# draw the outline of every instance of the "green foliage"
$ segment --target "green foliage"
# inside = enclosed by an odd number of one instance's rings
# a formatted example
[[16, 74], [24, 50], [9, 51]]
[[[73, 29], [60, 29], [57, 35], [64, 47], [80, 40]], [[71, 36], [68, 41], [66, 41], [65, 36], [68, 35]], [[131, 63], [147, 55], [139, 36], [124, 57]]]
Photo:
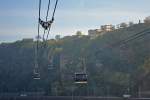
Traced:
[[82, 32], [81, 31], [77, 31], [76, 34], [77, 36], [81, 36], [82, 34]]
[[[133, 35], [134, 34], [150, 27], [149, 25], [145, 24], [139, 24], [135, 25], [131, 25], [130, 27], [116, 30], [112, 32], [109, 32], [95, 39], [91, 40], [89, 36], [84, 36], [80, 37], [76, 36], [68, 36], [60, 39], [54, 40], [48, 40], [45, 47], [42, 42], [40, 42], [39, 57], [39, 61], [41, 77], [41, 80], [33, 80], [33, 74], [35, 55], [35, 42], [29, 41], [19, 41], [12, 43], [4, 43], [0, 44], [0, 76], [1, 80], [0, 85], [0, 92], [16, 92], [29, 91], [27, 92], [43, 91], [48, 92], [45, 94], [52, 95], [71, 95], [72, 87], [76, 95], [87, 95], [87, 89], [89, 89], [89, 95], [95, 95], [104, 96], [108, 95], [109, 90], [109, 95], [116, 96], [120, 96], [125, 92], [128, 87], [132, 89], [133, 94], [137, 92], [136, 89], [131, 88], [137, 88], [138, 79], [135, 76], [139, 77], [146, 73], [150, 72], [149, 64], [150, 65], [149, 60], [146, 59], [150, 57], [148, 53], [150, 49], [149, 41], [150, 37], [144, 37], [130, 42], [126, 44], [122, 47], [118, 46], [111, 46]], [[83, 72], [83, 67], [79, 58], [85, 58], [88, 77], [88, 85], [74, 85], [73, 76], [75, 72]], [[50, 64], [50, 60], [53, 55], [53, 69], [48, 69], [48, 65]]]

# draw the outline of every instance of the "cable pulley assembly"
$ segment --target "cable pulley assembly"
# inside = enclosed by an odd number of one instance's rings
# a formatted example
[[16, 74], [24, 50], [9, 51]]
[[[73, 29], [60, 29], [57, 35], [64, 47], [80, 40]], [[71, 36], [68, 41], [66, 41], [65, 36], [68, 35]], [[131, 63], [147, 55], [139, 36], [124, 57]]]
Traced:
[[49, 21], [43, 21], [40, 19], [39, 18], [39, 22], [42, 27], [46, 30], [48, 30], [48, 27], [49, 29], [52, 23], [53, 23], [54, 19], [53, 19]]

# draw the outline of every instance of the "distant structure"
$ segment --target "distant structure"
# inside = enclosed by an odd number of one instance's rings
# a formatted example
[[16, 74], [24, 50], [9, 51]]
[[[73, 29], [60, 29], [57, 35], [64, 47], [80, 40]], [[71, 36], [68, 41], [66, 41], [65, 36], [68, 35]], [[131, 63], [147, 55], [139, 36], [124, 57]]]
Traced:
[[104, 34], [108, 32], [110, 32], [114, 30], [115, 30], [115, 26], [113, 25], [103, 25], [99, 28], [101, 29], [92, 29], [88, 30], [88, 34], [90, 37], [90, 39], [95, 39], [95, 38]]
[[102, 31], [109, 32], [115, 30], [115, 26], [113, 25], [102, 25], [101, 28]]
[[149, 16], [144, 19], [144, 23], [150, 23], [150, 16]]
[[22, 41], [25, 42], [33, 42], [35, 40], [32, 38], [23, 38]]
[[88, 30], [88, 34], [92, 40], [93, 39], [94, 39], [100, 35], [102, 35], [102, 30], [100, 29], [92, 29], [94, 30], [90, 29], [92, 30]]

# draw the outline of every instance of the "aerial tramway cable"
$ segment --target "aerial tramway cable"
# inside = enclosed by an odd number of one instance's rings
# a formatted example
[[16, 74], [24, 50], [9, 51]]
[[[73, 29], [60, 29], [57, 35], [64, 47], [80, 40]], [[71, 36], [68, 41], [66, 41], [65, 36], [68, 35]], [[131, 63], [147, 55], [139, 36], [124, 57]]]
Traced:
[[[46, 17], [46, 21], [47, 23], [49, 12], [49, 11], [51, 0], [49, 0], [47, 10]], [[45, 36], [46, 32], [45, 33], [46, 29], [44, 29], [43, 40], [44, 41], [45, 40]]]
[[130, 42], [140, 38], [146, 35], [150, 34], [150, 28], [146, 28], [148, 29], [145, 29], [140, 32], [138, 32], [122, 40], [118, 41], [115, 43], [104, 46], [106, 47], [101, 48], [101, 52], [103, 49], [105, 52], [105, 49], [118, 47], [122, 47], [129, 43]]
[[[34, 68], [35, 66], [34, 70], [33, 75], [34, 73], [34, 79], [40, 79], [39, 66], [38, 60], [39, 52], [39, 45], [40, 33], [39, 35], [40, 31], [40, 27], [39, 20], [38, 21], [38, 34], [36, 38], [37, 39], [36, 43], [35, 52], [35, 60], [34, 64], [35, 62]], [[41, 0], [39, 0], [39, 18], [40, 18], [41, 4]]]
[[[54, 21], [55, 14], [58, 2], [58, 0], [56, 0], [54, 9], [52, 15], [51, 20], [48, 21], [49, 12], [51, 0], [49, 0], [48, 5], [46, 17], [46, 21], [43, 21], [39, 16], [39, 24], [44, 28], [43, 41], [47, 41], [48, 39], [49, 34], [51, 29], [51, 26]], [[41, 6], [41, 2], [40, 4], [39, 8]], [[47, 30], [47, 35], [46, 33]], [[45, 36], [46, 34], [46, 38]]]
[[148, 29], [145, 29], [140, 32], [136, 33], [129, 37], [116, 43], [112, 45], [113, 47], [120, 46], [121, 46], [128, 43], [129, 42], [139, 38], [143, 36], [148, 34], [149, 32], [150, 34], [150, 28], [146, 28]]
[[[55, 14], [58, 2], [58, 0], [56, 0], [55, 6], [53, 12], [51, 21], [54, 21]], [[51, 29], [51, 25], [50, 25], [47, 35], [46, 40], [48, 40], [48, 37]]]

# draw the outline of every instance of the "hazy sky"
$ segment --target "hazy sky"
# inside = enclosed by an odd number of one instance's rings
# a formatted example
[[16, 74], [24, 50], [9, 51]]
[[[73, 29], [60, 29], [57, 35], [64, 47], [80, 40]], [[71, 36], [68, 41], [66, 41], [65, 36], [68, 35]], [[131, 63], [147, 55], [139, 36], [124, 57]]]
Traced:
[[[133, 21], [137, 23], [139, 19], [144, 19], [145, 17], [150, 15], [150, 10], [149, 3], [150, 5], [150, 0], [59, 0], [58, 7], [57, 11], [56, 12], [55, 21], [52, 27], [52, 31], [50, 37], [51, 38], [58, 34], [63, 36], [66, 35], [70, 35], [75, 34], [76, 30], [80, 30], [87, 34], [88, 29], [93, 29], [98, 28], [101, 26], [99, 25], [108, 24], [118, 24], [122, 22], [126, 22]], [[38, 9], [38, 1], [40, 0], [0, 0], [0, 42], [8, 41], [12, 41], [19, 40], [23, 38], [33, 38], [36, 36], [37, 32]], [[42, 0], [42, 16], [43, 20], [46, 13], [46, 9], [48, 1], [49, 0]], [[54, 1], [56, 0], [51, 0], [52, 2], [51, 6], [54, 6]], [[42, 33], [44, 31], [41, 31], [41, 35]]]

